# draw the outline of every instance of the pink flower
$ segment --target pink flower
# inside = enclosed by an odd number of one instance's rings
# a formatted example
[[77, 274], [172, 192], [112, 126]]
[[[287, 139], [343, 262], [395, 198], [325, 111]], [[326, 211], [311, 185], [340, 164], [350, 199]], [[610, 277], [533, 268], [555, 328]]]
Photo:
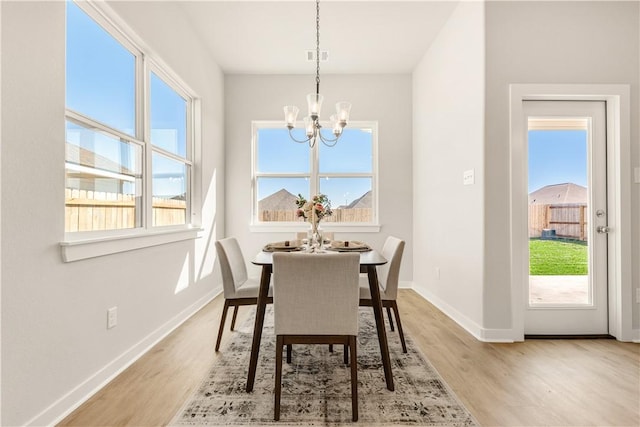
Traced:
[[306, 200], [300, 193], [295, 202], [297, 206], [296, 217], [301, 217], [316, 224], [322, 219], [332, 215], [331, 204], [326, 195], [320, 194], [313, 196], [310, 201]]

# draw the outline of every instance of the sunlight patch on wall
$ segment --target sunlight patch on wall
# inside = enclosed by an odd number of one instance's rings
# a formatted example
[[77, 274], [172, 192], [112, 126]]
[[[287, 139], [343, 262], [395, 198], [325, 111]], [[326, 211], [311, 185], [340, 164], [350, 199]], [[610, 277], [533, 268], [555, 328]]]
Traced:
[[201, 280], [213, 273], [215, 262], [215, 255], [214, 242], [216, 238], [216, 196], [217, 174], [217, 169], [215, 169], [209, 183], [203, 182], [203, 186], [209, 185], [202, 206], [202, 227], [204, 231], [201, 239], [195, 240], [195, 264], [197, 272], [196, 280]]
[[185, 256], [185, 260], [179, 277], [177, 283], [174, 294], [177, 294], [188, 287], [190, 283], [190, 256], [188, 252]]

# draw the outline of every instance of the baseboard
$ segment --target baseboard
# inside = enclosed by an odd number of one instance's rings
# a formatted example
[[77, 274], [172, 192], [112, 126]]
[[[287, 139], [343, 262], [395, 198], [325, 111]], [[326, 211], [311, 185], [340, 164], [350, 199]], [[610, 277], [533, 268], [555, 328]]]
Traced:
[[636, 343], [640, 343], [640, 329], [632, 329], [632, 342]]
[[175, 316], [94, 374], [26, 423], [27, 426], [55, 425], [76, 409], [147, 352], [156, 344], [163, 339], [223, 291], [219, 288], [208, 293]]
[[481, 328], [481, 333], [478, 339], [481, 341], [491, 343], [513, 343], [517, 341], [513, 337], [513, 329], [495, 329]]
[[398, 284], [398, 288], [401, 289], [414, 289], [414, 282], [412, 281], [399, 281]]
[[491, 329], [483, 328], [474, 321], [463, 314], [434, 294], [422, 287], [414, 286], [413, 290], [436, 307], [468, 332], [478, 340], [483, 342], [502, 343], [514, 343], [513, 334], [512, 329]]

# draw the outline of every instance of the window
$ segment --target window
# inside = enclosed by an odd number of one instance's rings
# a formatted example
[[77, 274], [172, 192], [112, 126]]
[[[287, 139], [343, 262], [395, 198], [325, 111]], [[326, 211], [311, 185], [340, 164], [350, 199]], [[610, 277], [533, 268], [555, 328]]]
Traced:
[[191, 208], [193, 98], [171, 73], [158, 65], [100, 14], [91, 3], [67, 1], [66, 77], [66, 162], [65, 233], [108, 231], [112, 233], [138, 232], [172, 226], [184, 227], [190, 225]]
[[[344, 129], [342, 139], [332, 148], [319, 143], [311, 150], [308, 145], [294, 142], [281, 122], [253, 122], [253, 178], [254, 224], [297, 222], [295, 200], [299, 194], [308, 199], [314, 194], [325, 193], [331, 202], [333, 215], [323, 218], [323, 224], [377, 224], [376, 194], [376, 175], [377, 167], [376, 150], [377, 122], [354, 122]], [[299, 127], [293, 130], [296, 139], [304, 139], [304, 128]]]
[[153, 216], [152, 225], [156, 226], [186, 224], [188, 216], [187, 208], [189, 204], [187, 198], [188, 194], [187, 190], [191, 168], [188, 129], [189, 113], [189, 104], [186, 95], [181, 95], [155, 73], [151, 71], [150, 88], [150, 138], [153, 151], [151, 165], [152, 172]]

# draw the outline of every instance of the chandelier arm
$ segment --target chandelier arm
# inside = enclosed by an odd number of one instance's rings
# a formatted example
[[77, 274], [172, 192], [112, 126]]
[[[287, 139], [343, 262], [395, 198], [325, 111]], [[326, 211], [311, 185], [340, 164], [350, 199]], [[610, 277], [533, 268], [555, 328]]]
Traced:
[[300, 140], [297, 139], [293, 136], [292, 131], [293, 128], [289, 128], [289, 135], [292, 140], [298, 143], [309, 143], [313, 137], [307, 137], [306, 139]]
[[327, 141], [321, 138], [322, 143], [326, 146], [331, 148], [332, 147], [336, 146], [339, 139], [340, 138], [337, 138], [334, 140]]
[[328, 138], [324, 137], [320, 131], [318, 131], [321, 141], [327, 145], [327, 143], [333, 143], [333, 144], [329, 146], [334, 146], [338, 141], [342, 135], [342, 134], [339, 135], [334, 138]]

